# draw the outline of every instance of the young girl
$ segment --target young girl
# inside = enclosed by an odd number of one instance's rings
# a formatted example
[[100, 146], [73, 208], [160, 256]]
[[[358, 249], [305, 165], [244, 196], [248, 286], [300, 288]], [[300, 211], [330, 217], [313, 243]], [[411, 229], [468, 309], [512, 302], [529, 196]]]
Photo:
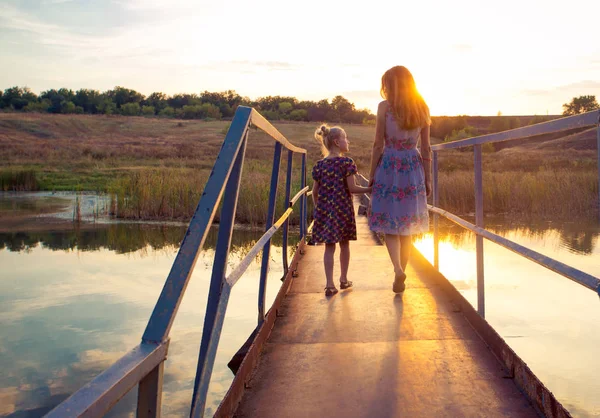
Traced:
[[[411, 235], [428, 231], [428, 217], [427, 198], [431, 189], [431, 171], [430, 118], [428, 106], [418, 91], [412, 74], [404, 66], [396, 66], [383, 73], [381, 84], [381, 95], [385, 100], [378, 105], [375, 137], [372, 154], [370, 177], [373, 190], [369, 223], [371, 230], [385, 234], [385, 243], [394, 268], [395, 277], [392, 288], [395, 293], [404, 292], [406, 276], [405, 271], [411, 248]], [[422, 147], [420, 153], [417, 147], [419, 141]]]
[[339, 292], [333, 281], [333, 268], [336, 243], [340, 244], [340, 264], [341, 268], [340, 289], [346, 289], [354, 285], [347, 277], [350, 255], [349, 240], [356, 240], [356, 227], [353, 204], [351, 193], [371, 193], [371, 187], [363, 187], [356, 185], [354, 177], [357, 173], [357, 167], [351, 158], [342, 156], [349, 150], [349, 142], [345, 132], [341, 127], [330, 127], [323, 125], [315, 131], [315, 138], [320, 142], [324, 158], [315, 164], [312, 171], [312, 176], [314, 181], [313, 190], [314, 215], [313, 238], [314, 242], [321, 242], [326, 244], [324, 263], [326, 278], [325, 296], [331, 296]]

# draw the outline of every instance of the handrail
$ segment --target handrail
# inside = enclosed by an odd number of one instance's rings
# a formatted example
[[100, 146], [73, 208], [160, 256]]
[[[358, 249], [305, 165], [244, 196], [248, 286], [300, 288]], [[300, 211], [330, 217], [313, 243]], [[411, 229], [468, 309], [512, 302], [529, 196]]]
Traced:
[[582, 114], [571, 116], [505, 131], [496, 133], [483, 135], [450, 142], [433, 145], [430, 147], [434, 151], [445, 149], [452, 149], [470, 146], [511, 140], [524, 138], [532, 136], [580, 128], [597, 125], [600, 115], [600, 111], [596, 110]]
[[[482, 144], [521, 139], [532, 136], [593, 126], [597, 126], [598, 162], [598, 214], [600, 218], [600, 109], [586, 113], [567, 117], [502, 132], [474, 137], [447, 143], [432, 145], [433, 187], [433, 205], [428, 205], [428, 210], [434, 213], [434, 235], [433, 239], [434, 251], [434, 267], [439, 270], [439, 244], [438, 215], [444, 216], [459, 225], [476, 233], [477, 297], [477, 312], [485, 318], [485, 306], [483, 248], [483, 237], [511, 250], [596, 292], [600, 295], [600, 279], [566, 265], [490, 232], [484, 229], [483, 206]], [[476, 221], [475, 225], [471, 224], [455, 215], [439, 208], [438, 175], [438, 153], [443, 150], [463, 148], [473, 145], [475, 180], [475, 213]]]
[[308, 186], [307, 186], [301, 190], [289, 201], [289, 205], [290, 207], [294, 205], [299, 198], [303, 195], [306, 194], [307, 196], [312, 194], [312, 192], [309, 192], [310, 187]]
[[476, 226], [457, 216], [445, 210], [428, 205], [428, 209], [433, 212], [443, 216], [460, 226], [473, 232], [520, 255], [581, 285], [595, 291], [600, 295], [600, 279], [537, 252], [487, 230]]
[[264, 132], [268, 134], [274, 139], [278, 142], [282, 144], [285, 148], [292, 152], [301, 154], [305, 154], [308, 152], [306, 150], [295, 146], [292, 144], [256, 110], [252, 108], [251, 116], [251, 120], [252, 124], [263, 130]]
[[[105, 413], [134, 386], [139, 383], [137, 412], [138, 417], [160, 416], [163, 371], [169, 342], [169, 333], [193, 270], [198, 255], [202, 248], [220, 202], [223, 201], [199, 356], [190, 415], [197, 418], [203, 415], [211, 375], [231, 289], [241, 277], [261, 249], [263, 253], [262, 258], [258, 308], [260, 325], [264, 317], [266, 284], [271, 238], [278, 229], [284, 226], [283, 259], [284, 271], [288, 270], [287, 250], [288, 234], [288, 219], [293, 210], [292, 206], [300, 199], [300, 241], [304, 241], [306, 232], [307, 196], [311, 194], [306, 184], [306, 150], [294, 145], [252, 107], [238, 106], [201, 197], [142, 338], [142, 343], [48, 413], [48, 417], [83, 416], [99, 416]], [[250, 124], [261, 129], [275, 140], [266, 231], [243, 260], [226, 279], [225, 275], [239, 194], [240, 183]], [[279, 173], [280, 158], [284, 147], [288, 154], [288, 165], [286, 181], [286, 200], [289, 206], [277, 221], [273, 222]], [[292, 183], [292, 154], [300, 154], [302, 158], [301, 173], [301, 190], [289, 201]]]

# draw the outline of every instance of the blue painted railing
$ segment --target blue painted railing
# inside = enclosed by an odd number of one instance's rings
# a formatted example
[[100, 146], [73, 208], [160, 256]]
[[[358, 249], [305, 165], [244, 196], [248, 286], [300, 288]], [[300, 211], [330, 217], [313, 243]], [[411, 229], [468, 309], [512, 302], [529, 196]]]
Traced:
[[[190, 417], [203, 417], [208, 389], [231, 289], [249, 266], [258, 253], [262, 250], [262, 258], [258, 304], [258, 326], [264, 321], [266, 286], [271, 239], [275, 232], [283, 226], [283, 264], [285, 273], [289, 269], [287, 251], [289, 217], [296, 202], [300, 201], [300, 241], [304, 240], [307, 229], [307, 197], [310, 193], [306, 183], [306, 150], [293, 145], [263, 117], [254, 109], [240, 105], [237, 109], [202, 195], [161, 293], [148, 323], [140, 344], [46, 415], [53, 418], [102, 416], [138, 383], [137, 417], [156, 417], [161, 415], [161, 405], [163, 372], [169, 344], [169, 333], [193, 270], [198, 255], [202, 248], [220, 202], [223, 197], [218, 234], [193, 394]], [[275, 142], [266, 227], [266, 232], [229, 276], [225, 276], [240, 187], [240, 183], [248, 137], [248, 131], [251, 124], [261, 129], [273, 138]], [[281, 156], [284, 147], [287, 152], [287, 164], [285, 198], [289, 206], [278, 220], [274, 222]], [[301, 154], [301, 190], [291, 199], [293, 154]]]
[[[600, 218], [600, 109], [582, 114], [563, 118], [502, 132], [480, 136], [452, 142], [437, 144], [432, 146], [433, 156], [433, 177], [432, 181], [433, 195], [433, 205], [429, 205], [429, 209], [434, 215], [434, 267], [439, 270], [439, 240], [438, 215], [443, 216], [451, 221], [476, 234], [477, 297], [477, 311], [481, 316], [485, 317], [485, 306], [483, 248], [483, 237], [539, 264], [596, 292], [600, 295], [600, 279], [538, 253], [484, 229], [483, 212], [482, 144], [521, 139], [532, 136], [588, 127], [597, 126], [598, 162], [598, 214]], [[440, 151], [460, 148], [473, 146], [474, 150], [475, 192], [475, 226], [457, 216], [439, 208], [438, 175], [438, 155]]]

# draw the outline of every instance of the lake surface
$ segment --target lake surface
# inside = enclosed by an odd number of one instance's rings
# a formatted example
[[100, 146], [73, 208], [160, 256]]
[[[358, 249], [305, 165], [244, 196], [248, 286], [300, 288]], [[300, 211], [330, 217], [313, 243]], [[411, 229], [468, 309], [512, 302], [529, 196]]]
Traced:
[[[114, 362], [138, 343], [170, 269], [186, 227], [142, 224], [106, 224], [67, 231], [19, 232], [0, 234], [0, 404], [0, 417], [36, 417], [42, 415]], [[575, 417], [600, 417], [600, 382], [597, 377], [600, 366], [600, 300], [595, 293], [492, 243], [485, 242], [486, 318]], [[167, 416], [186, 416], [189, 411], [217, 231], [213, 229], [200, 256], [171, 332], [171, 343], [164, 376], [163, 413]], [[494, 232], [593, 275], [600, 276], [600, 227], [596, 224], [568, 223], [520, 226], [486, 219], [486, 226]], [[211, 417], [233, 378], [226, 364], [256, 326], [260, 264], [258, 258], [232, 292], [209, 392], [206, 415]], [[458, 227], [443, 222], [440, 260], [441, 270], [472, 303], [476, 305], [475, 238]], [[263, 231], [239, 229], [234, 232], [229, 271], [235, 266]], [[266, 302], [270, 306], [281, 284], [281, 240], [279, 235], [273, 244]], [[135, 407], [135, 389], [108, 416], [130, 416]], [[431, 234], [416, 239], [415, 244], [431, 261], [433, 250]]]
[[[0, 417], [39, 417], [114, 362], [138, 343], [170, 269], [186, 227], [133, 224], [112, 224], [83, 230], [10, 233], [0, 233], [0, 367], [3, 371], [0, 377]], [[196, 266], [170, 335], [171, 339], [164, 375], [163, 413], [167, 416], [185, 416], [189, 411], [196, 368], [217, 231], [213, 228], [197, 261]], [[226, 365], [256, 326], [260, 259], [258, 257], [232, 291], [209, 392], [206, 415], [211, 417], [234, 377]], [[271, 304], [281, 284], [282, 270], [281, 237], [275, 236], [267, 288], [267, 307]], [[237, 229], [233, 237], [233, 249], [227, 268], [231, 271], [263, 231]], [[108, 416], [129, 416], [135, 408], [136, 393], [130, 393]], [[297, 231], [290, 235], [297, 240]]]
[[[595, 292], [491, 242], [484, 240], [485, 296], [486, 319], [575, 418], [600, 417], [600, 321], [600, 299]], [[528, 224], [526, 228], [519, 224], [511, 225], [505, 220], [486, 220], [486, 228], [515, 242], [594, 276], [600, 278], [600, 223], [574, 222]], [[448, 221], [440, 220], [444, 228], [440, 244], [440, 270], [460, 291], [473, 306], [477, 307], [475, 235]], [[414, 245], [433, 263], [433, 238], [430, 234], [417, 240]]]

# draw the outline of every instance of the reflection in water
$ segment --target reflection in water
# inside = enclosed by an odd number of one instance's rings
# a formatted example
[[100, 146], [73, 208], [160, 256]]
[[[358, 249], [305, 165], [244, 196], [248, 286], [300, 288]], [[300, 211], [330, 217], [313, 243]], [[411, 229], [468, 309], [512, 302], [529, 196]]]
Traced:
[[[484, 239], [484, 264], [486, 319], [573, 415], [580, 417], [600, 417], [600, 382], [597, 378], [597, 372], [600, 368], [600, 359], [597, 354], [600, 343], [600, 302], [596, 293], [502, 247]], [[502, 227], [492, 220], [486, 219], [486, 228], [519, 244], [597, 277], [600, 277], [600, 225], [569, 223]], [[440, 270], [473, 306], [477, 307], [477, 293], [475, 235], [441, 218], [441, 229], [439, 252]], [[429, 233], [415, 240], [415, 245], [432, 263], [433, 259], [433, 236]]]
[[[178, 248], [188, 226], [177, 226], [165, 225], [117, 223], [91, 225], [64, 231], [21, 232], [9, 233], [0, 233], [0, 250], [5, 248], [13, 252], [28, 251], [40, 245], [49, 250], [69, 250], [88, 251], [107, 250], [114, 251], [119, 254], [134, 252], [150, 247], [153, 249]], [[232, 250], [237, 251], [244, 248], [261, 236], [264, 230], [241, 228], [236, 230], [232, 237]], [[218, 230], [218, 225], [209, 230], [204, 246], [205, 249], [215, 249]], [[282, 246], [282, 233], [277, 233], [272, 240], [273, 245]], [[289, 239], [290, 243], [298, 235], [297, 231], [290, 229]]]
[[[76, 231], [2, 234], [0, 240], [4, 249], [0, 251], [0, 385], [0, 417], [37, 417], [44, 414], [113, 363], [138, 343], [169, 271], [186, 228], [135, 224], [117, 224]], [[197, 263], [171, 332], [171, 343], [164, 376], [163, 412], [165, 416], [186, 416], [189, 412], [217, 231], [215, 227], [209, 235]], [[254, 262], [232, 291], [209, 391], [206, 416], [212, 415], [226, 391], [233, 377], [226, 364], [256, 326], [260, 258]], [[262, 235], [263, 231], [236, 229], [232, 237], [233, 247], [228, 266], [229, 273], [235, 267], [249, 246]], [[269, 278], [267, 285], [267, 304], [271, 304], [281, 284], [281, 247], [272, 248]], [[135, 407], [135, 389], [116, 406], [108, 417], [130, 416]], [[290, 234], [291, 243], [297, 241], [297, 230]], [[274, 241], [281, 244], [281, 234], [276, 234]]]
[[[535, 241], [545, 246], [562, 247], [575, 254], [589, 255], [593, 253], [594, 248], [598, 246], [598, 240], [600, 236], [600, 224], [596, 223], [568, 222], [559, 223], [547, 222], [521, 224], [507, 221], [503, 219], [485, 218], [485, 228], [494, 233], [512, 240], [516, 238], [516, 243], [525, 238], [531, 241]], [[455, 248], [460, 248], [472, 241], [474, 236], [470, 232], [440, 216], [440, 232], [444, 242], [451, 243]], [[474, 223], [474, 219], [468, 221]]]

